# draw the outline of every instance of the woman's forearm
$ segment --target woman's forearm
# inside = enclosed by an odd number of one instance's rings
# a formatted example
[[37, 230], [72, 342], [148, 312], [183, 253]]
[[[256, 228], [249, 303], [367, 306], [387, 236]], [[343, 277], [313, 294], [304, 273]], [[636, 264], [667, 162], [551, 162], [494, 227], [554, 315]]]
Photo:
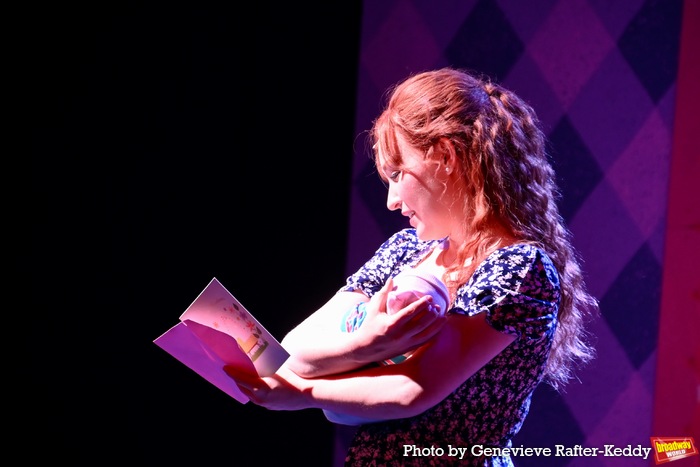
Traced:
[[378, 420], [394, 419], [408, 417], [419, 414], [428, 408], [423, 402], [428, 402], [423, 393], [423, 388], [410, 377], [391, 367], [377, 367], [354, 371], [352, 379], [340, 374], [317, 378], [300, 378], [295, 374], [289, 376], [289, 381], [300, 389], [307, 401], [304, 405], [309, 408], [315, 408], [357, 417]]
[[290, 356], [286, 363], [287, 367], [302, 377], [310, 378], [345, 372], [362, 367], [368, 363], [360, 358], [355, 351], [358, 347], [358, 336], [350, 333], [330, 333], [319, 328], [314, 337], [314, 347], [308, 347], [308, 337], [300, 333], [296, 334], [290, 333], [282, 341], [283, 347], [289, 352]]
[[[363, 357], [357, 350], [364, 347], [363, 336], [355, 333], [342, 332], [341, 323], [344, 313], [358, 304], [368, 300], [363, 294], [348, 292], [339, 292], [333, 297], [319, 310], [287, 334], [281, 343], [291, 356], [285, 365], [301, 376], [309, 378], [344, 372], [361, 367], [371, 362], [367, 357]], [[313, 341], [313, 345], [308, 344]]]

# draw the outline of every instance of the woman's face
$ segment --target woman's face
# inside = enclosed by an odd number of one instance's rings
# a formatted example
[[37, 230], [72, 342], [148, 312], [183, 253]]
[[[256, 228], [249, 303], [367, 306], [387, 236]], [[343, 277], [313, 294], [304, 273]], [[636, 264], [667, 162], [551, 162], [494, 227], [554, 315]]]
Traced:
[[450, 235], [452, 224], [455, 220], [450, 208], [451, 204], [450, 178], [445, 166], [438, 161], [425, 159], [423, 153], [408, 145], [402, 138], [398, 136], [398, 144], [401, 152], [402, 162], [402, 167], [393, 167], [383, 162], [381, 169], [388, 182], [388, 189], [387, 206], [390, 211], [400, 209], [402, 214], [408, 217], [410, 225], [415, 228], [418, 236], [422, 240], [431, 240], [440, 239]]

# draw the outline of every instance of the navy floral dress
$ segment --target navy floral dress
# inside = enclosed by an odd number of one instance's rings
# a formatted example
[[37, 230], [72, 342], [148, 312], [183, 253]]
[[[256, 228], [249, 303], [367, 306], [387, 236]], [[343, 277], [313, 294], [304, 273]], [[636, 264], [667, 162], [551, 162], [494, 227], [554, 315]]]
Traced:
[[[474, 375], [466, 380], [443, 401], [417, 416], [362, 425], [358, 429], [347, 453], [346, 466], [400, 466], [421, 465], [513, 466], [510, 457], [479, 457], [470, 455], [473, 446], [494, 447], [509, 447], [513, 437], [519, 430], [528, 412], [533, 392], [542, 378], [557, 322], [557, 315], [560, 293], [558, 274], [550, 259], [540, 248], [527, 244], [515, 244], [497, 250], [478, 266], [468, 283], [460, 287], [447, 313], [458, 313], [471, 316], [485, 312], [488, 324], [499, 331], [515, 335], [517, 339]], [[414, 229], [405, 229], [395, 234], [384, 243], [361, 269], [348, 278], [344, 291], [360, 290], [370, 296], [379, 291], [388, 278], [396, 275], [404, 268], [415, 266], [439, 241], [422, 242], [418, 239]], [[467, 448], [465, 457], [450, 456], [450, 448]], [[432, 446], [432, 455], [413, 456], [416, 452], [412, 446], [426, 454]], [[445, 451], [442, 457], [437, 456], [439, 447]]]

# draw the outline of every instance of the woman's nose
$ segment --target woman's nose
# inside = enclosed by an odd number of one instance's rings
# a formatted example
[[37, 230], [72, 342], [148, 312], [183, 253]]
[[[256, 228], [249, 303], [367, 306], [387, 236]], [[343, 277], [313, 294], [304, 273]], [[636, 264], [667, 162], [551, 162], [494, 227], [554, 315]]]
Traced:
[[388, 191], [387, 198], [387, 208], [391, 211], [395, 210], [400, 209], [401, 205], [401, 201], [400, 197], [396, 195], [395, 190], [390, 186]]

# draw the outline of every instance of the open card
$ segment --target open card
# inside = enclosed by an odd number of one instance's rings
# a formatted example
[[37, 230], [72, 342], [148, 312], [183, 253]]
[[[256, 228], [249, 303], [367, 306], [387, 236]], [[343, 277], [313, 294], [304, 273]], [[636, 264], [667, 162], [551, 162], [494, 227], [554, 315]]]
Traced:
[[220, 389], [242, 403], [246, 403], [249, 399], [240, 390], [233, 380], [224, 372], [223, 367], [229, 365], [263, 376], [273, 375], [287, 359], [289, 355], [281, 345], [217, 279], [214, 278], [180, 317], [180, 322], [153, 341], [157, 345]]

